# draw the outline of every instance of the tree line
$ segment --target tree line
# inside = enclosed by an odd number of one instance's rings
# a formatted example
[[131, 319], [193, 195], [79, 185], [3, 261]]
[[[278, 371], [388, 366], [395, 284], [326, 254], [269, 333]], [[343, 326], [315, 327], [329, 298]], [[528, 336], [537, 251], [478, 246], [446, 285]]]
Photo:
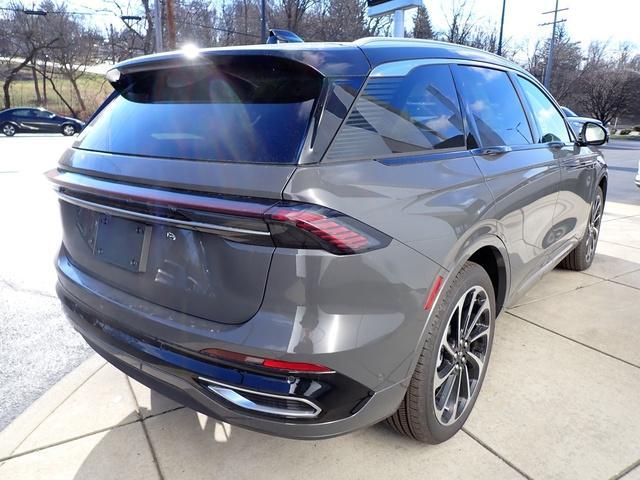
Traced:
[[[47, 106], [49, 96], [54, 95], [73, 116], [85, 116], [91, 113], [79, 84], [89, 65], [120, 61], [134, 56], [152, 53], [156, 50], [154, 31], [156, 18], [154, 0], [107, 0], [110, 17], [99, 11], [100, 18], [71, 11], [64, 1], [43, 0], [34, 8], [13, 0], [0, 14], [0, 78], [5, 109], [12, 106], [11, 87], [13, 82], [28, 75], [33, 82], [34, 104]], [[640, 122], [640, 55], [632, 55], [632, 44], [613, 45], [597, 42], [584, 46], [571, 39], [566, 29], [560, 27], [557, 38], [550, 89], [559, 102], [585, 115], [589, 115], [608, 123], [616, 120]], [[160, 18], [165, 50], [191, 43], [204, 47], [261, 43], [261, 0], [225, 0], [221, 3], [198, 0], [163, 0]], [[267, 28], [282, 28], [295, 32], [307, 41], [350, 41], [361, 37], [389, 35], [390, 17], [370, 18], [366, 16], [366, 0], [266, 0]], [[443, 28], [435, 29], [426, 6], [418, 7], [413, 13], [413, 28], [406, 32], [407, 37], [439, 40], [471, 46], [495, 53], [498, 48], [498, 25], [476, 17], [471, 4], [464, 0], [452, 0], [446, 8]], [[543, 79], [549, 48], [549, 41], [539, 41], [530, 49], [525, 39], [506, 38], [501, 55], [519, 62], [539, 79]], [[26, 8], [42, 12], [38, 15], [24, 13]], [[70, 88], [60, 89], [60, 81], [68, 82]]]

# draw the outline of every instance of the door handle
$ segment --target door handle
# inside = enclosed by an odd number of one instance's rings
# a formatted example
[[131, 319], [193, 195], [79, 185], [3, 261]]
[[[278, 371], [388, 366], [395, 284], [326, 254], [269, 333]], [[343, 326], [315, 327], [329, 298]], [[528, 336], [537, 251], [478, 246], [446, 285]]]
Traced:
[[508, 146], [495, 146], [491, 147], [478, 148], [471, 153], [478, 155], [485, 156], [499, 155], [511, 152], [512, 148]]

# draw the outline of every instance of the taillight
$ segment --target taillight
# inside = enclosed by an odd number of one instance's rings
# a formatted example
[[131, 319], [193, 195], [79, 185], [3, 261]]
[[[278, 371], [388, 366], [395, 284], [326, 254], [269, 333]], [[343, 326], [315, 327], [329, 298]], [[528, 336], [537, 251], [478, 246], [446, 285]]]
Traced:
[[384, 247], [389, 244], [390, 238], [378, 231], [356, 220], [341, 213], [321, 206], [289, 202], [280, 202], [265, 212], [264, 217], [269, 227], [272, 238], [276, 246], [291, 248], [320, 248], [339, 255], [360, 253]]
[[212, 357], [239, 363], [245, 363], [260, 366], [271, 369], [289, 372], [324, 373], [333, 373], [333, 370], [322, 365], [298, 362], [293, 362], [255, 357], [216, 348], [207, 348], [199, 352]]

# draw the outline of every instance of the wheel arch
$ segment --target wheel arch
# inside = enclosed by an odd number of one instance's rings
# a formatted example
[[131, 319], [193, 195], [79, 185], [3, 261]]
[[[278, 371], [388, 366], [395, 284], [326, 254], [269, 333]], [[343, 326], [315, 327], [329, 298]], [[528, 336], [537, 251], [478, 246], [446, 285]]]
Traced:
[[597, 185], [602, 189], [603, 195], [603, 201], [606, 201], [607, 193], [608, 181], [608, 177], [607, 173], [603, 173], [600, 178]]
[[485, 269], [491, 279], [496, 297], [496, 316], [499, 314], [507, 303], [510, 289], [510, 265], [509, 258], [506, 247], [502, 240], [495, 234], [487, 234], [475, 239], [473, 243], [465, 245], [464, 249], [456, 255], [455, 260], [448, 270], [450, 275], [455, 275], [463, 266], [466, 262], [470, 261], [478, 264]]

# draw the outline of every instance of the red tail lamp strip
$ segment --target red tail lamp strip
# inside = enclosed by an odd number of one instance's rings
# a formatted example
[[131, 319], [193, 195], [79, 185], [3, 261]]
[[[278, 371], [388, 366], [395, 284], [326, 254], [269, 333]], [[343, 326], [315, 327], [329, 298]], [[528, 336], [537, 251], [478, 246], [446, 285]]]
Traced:
[[424, 305], [424, 310], [430, 310], [433, 306], [443, 284], [444, 280], [442, 276], [438, 275], [428, 295]]
[[235, 362], [244, 363], [282, 371], [291, 372], [326, 373], [333, 373], [332, 369], [321, 365], [298, 362], [292, 362], [262, 358], [224, 350], [215, 348], [210, 348], [199, 351], [202, 353], [214, 357]]
[[300, 229], [308, 232], [332, 245], [342, 251], [351, 251], [356, 252], [368, 246], [369, 241], [366, 237], [355, 231], [349, 228], [343, 223], [339, 223], [333, 219], [318, 212], [284, 208], [277, 208], [269, 212], [271, 220], [289, 223]]

